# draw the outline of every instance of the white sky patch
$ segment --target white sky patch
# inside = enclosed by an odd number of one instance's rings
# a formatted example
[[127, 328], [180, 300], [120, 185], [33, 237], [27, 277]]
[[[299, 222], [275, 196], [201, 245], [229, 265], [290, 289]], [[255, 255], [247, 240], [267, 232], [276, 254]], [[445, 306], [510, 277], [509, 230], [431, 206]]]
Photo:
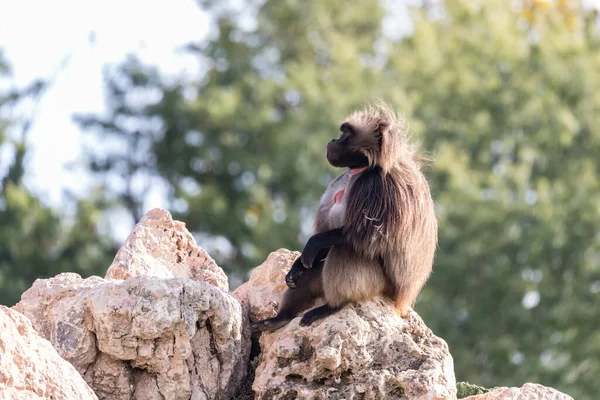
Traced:
[[194, 76], [200, 71], [195, 58], [181, 53], [180, 47], [191, 41], [198, 41], [205, 36], [209, 27], [209, 19], [193, 0], [153, 1], [134, 0], [120, 1], [55, 0], [50, 2], [42, 0], [25, 0], [13, 1], [1, 0], [0, 5], [0, 45], [12, 67], [12, 86], [23, 86], [35, 79], [51, 77], [68, 56], [69, 61], [43, 99], [28, 139], [31, 149], [28, 160], [30, 167], [26, 183], [48, 203], [60, 207], [63, 201], [62, 190], [67, 188], [77, 193], [84, 193], [91, 182], [82, 169], [73, 168], [73, 164], [81, 166], [81, 145], [83, 136], [72, 120], [73, 113], [101, 113], [105, 110], [102, 71], [105, 64], [117, 64], [124, 60], [127, 54], [134, 53], [145, 63], [158, 66], [165, 73], [174, 74], [183, 73]]

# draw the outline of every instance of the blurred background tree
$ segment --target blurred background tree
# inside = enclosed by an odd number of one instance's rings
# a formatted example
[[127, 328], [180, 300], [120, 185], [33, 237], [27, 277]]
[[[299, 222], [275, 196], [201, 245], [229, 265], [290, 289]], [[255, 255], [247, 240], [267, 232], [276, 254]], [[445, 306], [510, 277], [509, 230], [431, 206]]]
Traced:
[[[519, 385], [529, 380], [558, 388], [578, 399], [595, 399], [600, 391], [600, 337], [598, 332], [600, 289], [600, 186], [598, 180], [600, 141], [600, 40], [596, 12], [570, 0], [471, 0], [423, 1], [413, 6], [408, 19], [399, 3], [323, 1], [247, 1], [238, 7], [222, 1], [202, 0], [199, 5], [211, 16], [215, 28], [206, 40], [190, 43], [186, 50], [197, 57], [202, 67], [195, 80], [166, 78], [156, 66], [146, 65], [134, 56], [106, 70], [107, 114], [76, 116], [76, 121], [87, 133], [89, 169], [99, 184], [102, 204], [88, 199], [92, 215], [100, 210], [125, 210], [134, 222], [151, 206], [146, 198], [152, 187], [164, 184], [171, 211], [183, 221], [228, 273], [234, 286], [279, 246], [299, 250], [311, 229], [315, 205], [328, 182], [339, 172], [326, 164], [324, 145], [334, 135], [344, 115], [377, 96], [402, 111], [424, 149], [433, 153], [436, 163], [426, 170], [438, 207], [441, 239], [432, 277], [415, 307], [435, 333], [447, 340], [454, 358], [457, 378], [486, 386]], [[81, 244], [106, 243], [93, 228], [93, 219], [87, 219], [90, 234]], [[48, 274], [40, 268], [29, 277]], [[20, 233], [22, 225], [10, 222]]]
[[[50, 277], [62, 272], [75, 272], [87, 276], [94, 273], [103, 275], [116, 250], [111, 238], [100, 233], [97, 224], [104, 204], [99, 198], [75, 199], [74, 212], [69, 216], [60, 213], [47, 206], [22, 183], [26, 173], [29, 128], [33, 122], [39, 101], [49, 83], [40, 79], [21, 90], [8, 90], [0, 93], [0, 145], [12, 153], [12, 160], [2, 160], [7, 173], [0, 176], [0, 304], [12, 305], [19, 301], [21, 293], [28, 289], [34, 280], [41, 277]], [[0, 50], [0, 75], [9, 75], [9, 67]]]

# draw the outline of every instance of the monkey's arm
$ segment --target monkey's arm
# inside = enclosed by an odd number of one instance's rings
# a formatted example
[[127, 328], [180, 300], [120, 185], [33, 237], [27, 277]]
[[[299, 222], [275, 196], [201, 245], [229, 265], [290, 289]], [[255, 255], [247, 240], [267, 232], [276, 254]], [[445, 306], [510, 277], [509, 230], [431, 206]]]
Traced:
[[343, 227], [319, 233], [314, 235], [310, 238], [302, 251], [301, 260], [305, 268], [311, 268], [319, 253], [322, 249], [327, 248], [344, 243], [344, 238]]

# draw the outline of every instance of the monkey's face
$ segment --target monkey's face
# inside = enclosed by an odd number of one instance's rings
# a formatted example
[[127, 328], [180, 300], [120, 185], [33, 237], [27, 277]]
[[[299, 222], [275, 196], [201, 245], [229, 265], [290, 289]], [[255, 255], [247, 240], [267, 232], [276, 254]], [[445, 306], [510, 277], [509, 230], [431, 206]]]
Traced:
[[348, 123], [343, 123], [340, 128], [341, 134], [338, 139], [334, 139], [327, 144], [327, 159], [330, 164], [335, 167], [348, 167], [352, 169], [364, 167], [369, 165], [369, 158], [367, 157], [369, 144], [365, 139], [365, 135], [358, 132]]

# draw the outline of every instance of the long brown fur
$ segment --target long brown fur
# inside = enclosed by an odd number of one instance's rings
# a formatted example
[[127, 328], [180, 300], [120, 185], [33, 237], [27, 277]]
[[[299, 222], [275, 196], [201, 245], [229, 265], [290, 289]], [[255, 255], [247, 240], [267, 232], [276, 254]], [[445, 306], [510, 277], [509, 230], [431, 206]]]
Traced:
[[[416, 146], [410, 143], [405, 124], [397, 118], [396, 114], [384, 105], [376, 105], [350, 115], [346, 121], [357, 133], [356, 141], [362, 146], [360, 150], [368, 157], [371, 168], [351, 178], [346, 194], [347, 200], [344, 228], [346, 242], [362, 256], [372, 260], [378, 258], [382, 260], [386, 278], [385, 295], [393, 300], [401, 315], [405, 316], [431, 273], [435, 250], [437, 246], [437, 220], [428, 182], [421, 171], [422, 158], [416, 151]], [[339, 274], [326, 271], [324, 275], [332, 277], [334, 286], [343, 286], [348, 279], [342, 265], [336, 265]], [[329, 256], [325, 268], [334, 263]], [[379, 295], [374, 285], [372, 295]], [[341, 299], [331, 298], [336, 304]]]

